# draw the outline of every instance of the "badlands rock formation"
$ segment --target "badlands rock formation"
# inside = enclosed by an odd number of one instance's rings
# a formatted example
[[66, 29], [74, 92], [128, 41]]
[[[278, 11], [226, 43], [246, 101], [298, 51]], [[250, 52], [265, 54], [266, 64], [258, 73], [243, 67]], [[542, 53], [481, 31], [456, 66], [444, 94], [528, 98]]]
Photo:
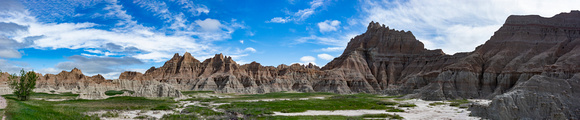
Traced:
[[[580, 67], [580, 11], [573, 11], [569, 13], [562, 13], [547, 19], [536, 15], [518, 16], [509, 16], [504, 24], [488, 41], [471, 52], [448, 55], [439, 50], [429, 50], [424, 48], [424, 44], [417, 40], [411, 32], [395, 30], [375, 22], [370, 23], [366, 32], [351, 39], [342, 55], [336, 58], [321, 68], [312, 64], [308, 65], [292, 64], [294, 65], [264, 66], [255, 62], [239, 66], [231, 57], [218, 54], [211, 58], [201, 61], [186, 53], [182, 56], [176, 54], [160, 68], [152, 67], [144, 73], [126, 71], [116, 80], [106, 80], [101, 76], [84, 76], [78, 69], [53, 75], [49, 74], [41, 77], [38, 84], [38, 91], [68, 91], [84, 93], [89, 97], [98, 98], [103, 95], [97, 91], [126, 89], [136, 91], [139, 96], [157, 97], [166, 96], [181, 97], [179, 90], [208, 90], [227, 93], [262, 93], [282, 91], [351, 93], [362, 92], [394, 95], [399, 94], [410, 94], [405, 97], [411, 97], [432, 100], [471, 98], [493, 99], [492, 105], [473, 107], [474, 114], [494, 119], [517, 119], [522, 117], [554, 119], [565, 118], [578, 119], [579, 108], [577, 103], [568, 102], [580, 99], [576, 89]], [[549, 110], [527, 110], [532, 106], [539, 108], [549, 108]], [[501, 110], [503, 114], [491, 114]], [[4, 88], [0, 92], [6, 92]]]

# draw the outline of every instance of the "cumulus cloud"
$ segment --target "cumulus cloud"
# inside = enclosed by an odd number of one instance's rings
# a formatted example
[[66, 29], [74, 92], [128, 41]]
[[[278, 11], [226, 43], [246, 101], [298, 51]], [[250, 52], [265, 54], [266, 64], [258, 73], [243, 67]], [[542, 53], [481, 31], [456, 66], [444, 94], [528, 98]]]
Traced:
[[319, 27], [319, 31], [322, 33], [325, 32], [336, 31], [338, 26], [339, 26], [341, 22], [337, 20], [325, 20], [324, 22], [320, 22], [316, 25]]
[[324, 60], [330, 60], [334, 59], [334, 57], [328, 54], [324, 53], [322, 54], [318, 54], [317, 57]]
[[377, 21], [392, 28], [401, 30], [412, 31], [417, 38], [423, 42], [427, 48], [434, 49], [441, 48], [447, 53], [465, 52], [474, 50], [475, 47], [482, 44], [492, 36], [494, 31], [498, 30], [509, 15], [521, 15], [536, 14], [547, 17], [550, 17], [561, 12], [568, 12], [571, 10], [578, 9], [577, 5], [580, 4], [580, 1], [572, 0], [556, 0], [552, 1], [532, 0], [521, 1], [519, 0], [501, 0], [479, 1], [452, 0], [440, 1], [403, 0], [385, 1], [379, 1], [365, 0], [361, 5], [362, 13], [364, 17], [360, 20], [362, 25], [366, 25], [371, 21]]
[[[80, 69], [85, 73], [89, 75], [94, 74], [108, 74], [112, 73], [114, 74], [118, 74], [126, 70], [121, 67], [121, 66], [125, 66], [142, 64], [144, 63], [140, 60], [132, 57], [87, 57], [78, 55], [74, 55], [67, 58], [67, 59], [72, 61], [62, 62], [59, 63], [54, 67], [61, 70], [70, 70], [74, 68], [76, 68]], [[55, 71], [50, 69], [46, 69], [47, 72], [53, 71]]]
[[291, 15], [284, 17], [275, 17], [268, 21], [265, 22], [269, 23], [284, 23], [292, 21], [296, 21], [297, 22], [302, 21], [308, 18], [315, 13], [315, 10], [324, 5], [325, 2], [328, 2], [325, 0], [314, 0], [309, 3], [310, 7], [308, 8], [297, 11], [298, 12], [291, 13]]
[[202, 29], [206, 31], [215, 31], [220, 30], [220, 29], [222, 25], [218, 20], [214, 19], [207, 18], [204, 20], [196, 20], [195, 23], [196, 23], [200, 26], [201, 26]]
[[300, 60], [302, 63], [300, 64], [306, 64], [311, 63], [316, 65], [315, 60], [316, 62], [316, 58], [312, 56], [304, 56], [300, 58]]
[[0, 59], [0, 70], [2, 70], [2, 72], [14, 73], [18, 73], [20, 70], [24, 70], [28, 71], [33, 69], [28, 65], [28, 64], [20, 62], [16, 62], [10, 61], [4, 59]]
[[[157, 28], [144, 26], [140, 24], [130, 15], [124, 10], [122, 5], [116, 1], [107, 1], [103, 9], [104, 13], [94, 15], [116, 20], [115, 27], [108, 29], [101, 29], [99, 24], [87, 22], [77, 23], [46, 23], [42, 22], [34, 15], [25, 10], [17, 11], [8, 11], [0, 12], [0, 26], [7, 26], [5, 27], [0, 27], [0, 34], [10, 34], [9, 37], [0, 37], [0, 42], [8, 42], [22, 46], [26, 43], [25, 47], [32, 47], [38, 49], [56, 49], [60, 48], [77, 49], [82, 49], [86, 50], [85, 56], [102, 56], [113, 55], [128, 56], [147, 61], [161, 62], [171, 57], [173, 53], [187, 51], [199, 55], [208, 55], [217, 52], [220, 47], [212, 45], [211, 41], [229, 39], [232, 33], [237, 29], [243, 29], [244, 25], [240, 24], [235, 20], [227, 21], [221, 21], [209, 18], [189, 22], [182, 13], [172, 13], [166, 10], [163, 3], [156, 7], [144, 6], [157, 14], [171, 24], [168, 28]], [[14, 52], [23, 47], [13, 48], [7, 48], [8, 44], [1, 44], [0, 51], [11, 54], [3, 54], [3, 58], [15, 58], [20, 57]], [[186, 1], [178, 1], [185, 5], [190, 3]], [[170, 33], [165, 32], [163, 29], [172, 29]], [[203, 11], [200, 8], [201, 13], [208, 13]], [[96, 53], [95, 49], [101, 51]]]

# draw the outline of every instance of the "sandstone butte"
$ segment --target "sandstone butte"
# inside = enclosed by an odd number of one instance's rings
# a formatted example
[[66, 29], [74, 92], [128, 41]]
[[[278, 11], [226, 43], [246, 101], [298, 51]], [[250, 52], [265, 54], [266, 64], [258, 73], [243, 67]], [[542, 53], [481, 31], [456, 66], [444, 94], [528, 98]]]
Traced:
[[[56, 75], [50, 74], [42, 76], [37, 82], [37, 92], [72, 92], [79, 93], [86, 98], [102, 99], [104, 91], [124, 89], [138, 91], [136, 96], [159, 97], [167, 96], [180, 98], [179, 90], [208, 90], [224, 93], [263, 93], [283, 91], [350, 93], [371, 93], [393, 95], [406, 94], [406, 98], [417, 98], [429, 100], [470, 99], [493, 99], [490, 105], [471, 105], [472, 115], [492, 119], [580, 119], [580, 48], [580, 11], [572, 11], [547, 18], [536, 15], [515, 15], [509, 16], [502, 27], [486, 42], [471, 52], [459, 53], [452, 55], [444, 54], [441, 49], [431, 50], [425, 49], [423, 43], [417, 40], [411, 32], [395, 30], [375, 22], [370, 23], [366, 32], [351, 39], [342, 55], [336, 58], [321, 68], [314, 65], [302, 65], [298, 64], [273, 66], [264, 66], [256, 62], [240, 65], [229, 57], [219, 54], [201, 62], [186, 52], [182, 57], [177, 53], [160, 68], [152, 67], [144, 73], [127, 71], [114, 80], [105, 80], [101, 75], [85, 76], [78, 68], [68, 72], [64, 71]], [[4, 83], [0, 88], [0, 92], [5, 94], [11, 92]], [[5, 77], [0, 80], [6, 81]]]

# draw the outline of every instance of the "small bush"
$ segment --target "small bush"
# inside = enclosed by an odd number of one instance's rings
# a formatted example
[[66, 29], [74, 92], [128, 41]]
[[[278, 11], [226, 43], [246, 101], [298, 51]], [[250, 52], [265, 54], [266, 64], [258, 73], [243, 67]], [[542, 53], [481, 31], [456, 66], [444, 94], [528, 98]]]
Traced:
[[400, 103], [395, 102], [388, 102], [380, 101], [376, 103], [379, 105], [396, 105]]
[[132, 119], [145, 119], [152, 118], [150, 116], [146, 115], [139, 115], [141, 116], [137, 116]]
[[415, 107], [418, 105], [412, 104], [399, 104], [398, 108], [399, 107]]
[[110, 118], [115, 117], [119, 117], [119, 114], [116, 112], [107, 111], [107, 112], [101, 115], [101, 117], [109, 117]]
[[125, 93], [123, 91], [109, 90], [105, 92], [105, 95], [112, 96], [120, 94], [121, 94]]
[[361, 116], [364, 118], [387, 118], [398, 119], [402, 119], [404, 118], [400, 116], [395, 114], [396, 115], [386, 114], [365, 114]]
[[158, 106], [157, 106], [151, 109], [152, 110], [171, 110], [172, 108], [167, 105], [160, 105]]
[[387, 112], [406, 112], [404, 110], [400, 109], [391, 109], [387, 110]]

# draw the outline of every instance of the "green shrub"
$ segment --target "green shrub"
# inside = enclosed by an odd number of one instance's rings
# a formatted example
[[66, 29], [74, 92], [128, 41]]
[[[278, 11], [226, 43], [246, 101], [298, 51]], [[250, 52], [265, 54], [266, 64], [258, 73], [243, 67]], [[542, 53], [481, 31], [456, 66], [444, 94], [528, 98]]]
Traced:
[[364, 118], [387, 118], [398, 119], [402, 119], [404, 118], [400, 116], [395, 114], [396, 115], [386, 114], [365, 114], [361, 116]]
[[406, 112], [404, 110], [400, 109], [391, 109], [387, 110], [387, 112]]
[[151, 109], [152, 110], [171, 110], [172, 108], [167, 105], [160, 105], [158, 106], [157, 106]]
[[388, 102], [380, 101], [376, 103], [379, 105], [396, 105], [400, 103], [395, 102]]
[[119, 117], [119, 114], [116, 112], [107, 111], [107, 112], [101, 115], [101, 117], [109, 117], [110, 118], [115, 117]]
[[399, 107], [415, 107], [418, 105], [412, 104], [399, 104], [398, 108]]

